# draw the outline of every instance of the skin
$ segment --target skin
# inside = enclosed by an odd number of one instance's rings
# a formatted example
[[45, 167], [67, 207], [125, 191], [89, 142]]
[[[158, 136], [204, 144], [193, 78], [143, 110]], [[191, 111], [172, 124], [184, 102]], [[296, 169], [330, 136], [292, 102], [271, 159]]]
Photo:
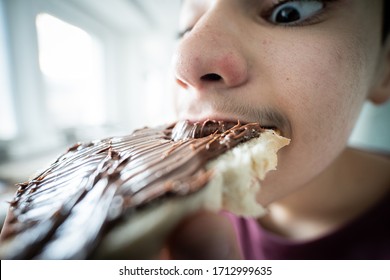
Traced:
[[[327, 7], [297, 26], [283, 26], [268, 21], [273, 10], [274, 0], [184, 0], [180, 23], [181, 30], [188, 30], [180, 40], [174, 59], [178, 118], [199, 121], [207, 119], [238, 120], [245, 122], [260, 122], [263, 126], [277, 127], [283, 135], [291, 139], [291, 144], [278, 153], [278, 170], [268, 174], [257, 197], [258, 202], [268, 208], [268, 214], [257, 222], [267, 229], [286, 238], [301, 240], [315, 238], [332, 230], [359, 215], [380, 200], [390, 187], [390, 164], [388, 159], [379, 155], [347, 148], [347, 140], [366, 99], [378, 104], [385, 103], [390, 96], [390, 41], [381, 42], [382, 0], [353, 0], [319, 1], [309, 1], [319, 3], [326, 2]], [[237, 259], [242, 258], [233, 228], [225, 216], [214, 213], [200, 212], [184, 220], [168, 239], [165, 247], [156, 257], [164, 259]]]
[[[382, 0], [369, 1], [361, 0], [313, 1], [326, 4], [316, 14], [297, 26], [284, 26], [270, 22], [268, 16], [273, 10], [273, 0], [186, 0], [183, 5], [180, 23], [181, 30], [188, 30], [180, 40], [174, 59], [178, 115], [179, 119], [198, 121], [207, 119], [240, 120], [244, 122], [257, 122], [280, 129], [283, 135], [291, 139], [291, 144], [278, 153], [278, 170], [268, 174], [257, 197], [258, 201], [269, 209], [268, 215], [258, 221], [269, 230], [288, 238], [297, 239], [314, 238], [357, 216], [379, 201], [390, 187], [389, 160], [377, 155], [348, 148], [347, 141], [365, 100], [370, 100], [376, 103], [384, 103], [390, 96], [390, 67], [389, 42], [381, 42]], [[239, 252], [231, 227], [224, 217], [202, 211], [182, 223], [169, 240], [164, 256], [174, 258], [240, 258]], [[210, 245], [223, 238], [226, 251]], [[211, 228], [205, 234], [205, 228]]]

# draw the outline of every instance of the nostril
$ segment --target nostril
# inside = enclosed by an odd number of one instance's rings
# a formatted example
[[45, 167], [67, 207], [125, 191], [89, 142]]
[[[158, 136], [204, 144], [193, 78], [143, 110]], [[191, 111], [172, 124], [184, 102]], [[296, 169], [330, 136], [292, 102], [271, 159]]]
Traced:
[[188, 88], [188, 85], [186, 83], [179, 79], [176, 79], [176, 83], [183, 88], [186, 89]]
[[201, 80], [206, 81], [218, 81], [222, 80], [222, 77], [220, 75], [213, 73], [208, 73], [210, 74], [203, 75], [201, 78]]

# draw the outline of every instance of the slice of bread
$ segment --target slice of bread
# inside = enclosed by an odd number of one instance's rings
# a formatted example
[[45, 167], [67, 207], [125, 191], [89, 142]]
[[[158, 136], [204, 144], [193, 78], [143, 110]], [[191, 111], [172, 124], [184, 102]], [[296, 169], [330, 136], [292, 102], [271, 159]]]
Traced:
[[201, 209], [214, 211], [227, 210], [240, 215], [258, 217], [264, 213], [264, 208], [256, 202], [256, 194], [266, 173], [276, 167], [278, 150], [289, 143], [288, 139], [280, 136], [271, 130], [265, 130], [258, 124], [246, 124], [209, 121], [199, 124], [185, 122], [166, 127], [145, 128], [123, 137], [114, 137], [88, 143], [76, 144], [56, 160], [51, 166], [34, 178], [20, 185], [13, 201], [1, 235], [0, 254], [1, 259], [37, 259], [134, 258], [139, 259], [150, 258], [162, 245], [166, 236], [184, 217]]
[[253, 217], [259, 217], [265, 214], [265, 210], [256, 200], [256, 195], [260, 188], [261, 181], [265, 178], [266, 173], [277, 168], [277, 150], [289, 144], [290, 140], [278, 135], [272, 130], [264, 130], [259, 137], [237, 146], [221, 155], [207, 164], [207, 171], [212, 172], [210, 181], [203, 189], [193, 194], [183, 197], [177, 197], [168, 201], [141, 211], [137, 215], [118, 226], [105, 237], [95, 256], [96, 258], [105, 259], [109, 258], [116, 259], [145, 259], [154, 257], [156, 252], [162, 247], [166, 238], [176, 225], [185, 217], [202, 209], [212, 211], [226, 210], [240, 216]]

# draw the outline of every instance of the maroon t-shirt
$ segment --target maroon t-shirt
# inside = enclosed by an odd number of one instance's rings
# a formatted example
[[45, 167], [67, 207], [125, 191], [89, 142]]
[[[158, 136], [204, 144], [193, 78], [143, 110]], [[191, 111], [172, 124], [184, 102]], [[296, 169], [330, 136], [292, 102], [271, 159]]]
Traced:
[[262, 228], [255, 219], [249, 219], [239, 218], [229, 214], [227, 215], [233, 224], [239, 241], [243, 257], [246, 259], [298, 259], [302, 260], [317, 259], [331, 259], [335, 260], [346, 259], [390, 259], [390, 192], [381, 202], [364, 213], [364, 214], [341, 227], [321, 237], [307, 241], [301, 241], [291, 240], [274, 234]]

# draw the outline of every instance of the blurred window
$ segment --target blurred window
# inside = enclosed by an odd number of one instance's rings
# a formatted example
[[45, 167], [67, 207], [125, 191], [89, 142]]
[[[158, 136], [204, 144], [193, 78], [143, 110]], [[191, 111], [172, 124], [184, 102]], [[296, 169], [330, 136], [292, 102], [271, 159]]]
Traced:
[[[0, 53], [0, 140], [10, 140], [16, 136], [17, 129], [15, 116], [14, 113], [13, 106], [11, 98], [11, 91], [9, 85], [9, 80], [8, 80], [6, 60], [2, 50]], [[0, 43], [5, 41], [0, 40]]]
[[104, 91], [105, 93], [104, 53], [102, 44], [99, 41], [84, 30], [59, 19], [46, 13], [42, 13], [37, 16], [36, 21], [39, 51], [39, 65], [42, 73], [46, 93], [46, 97], [45, 101], [51, 121], [59, 128], [69, 128], [87, 125], [99, 125], [104, 124], [106, 120], [105, 99]]
[[0, 11], [0, 75], [0, 140], [10, 140], [16, 136], [17, 131], [17, 127], [12, 100], [10, 84], [8, 53], [7, 50], [5, 29], [3, 13], [2, 8]]

